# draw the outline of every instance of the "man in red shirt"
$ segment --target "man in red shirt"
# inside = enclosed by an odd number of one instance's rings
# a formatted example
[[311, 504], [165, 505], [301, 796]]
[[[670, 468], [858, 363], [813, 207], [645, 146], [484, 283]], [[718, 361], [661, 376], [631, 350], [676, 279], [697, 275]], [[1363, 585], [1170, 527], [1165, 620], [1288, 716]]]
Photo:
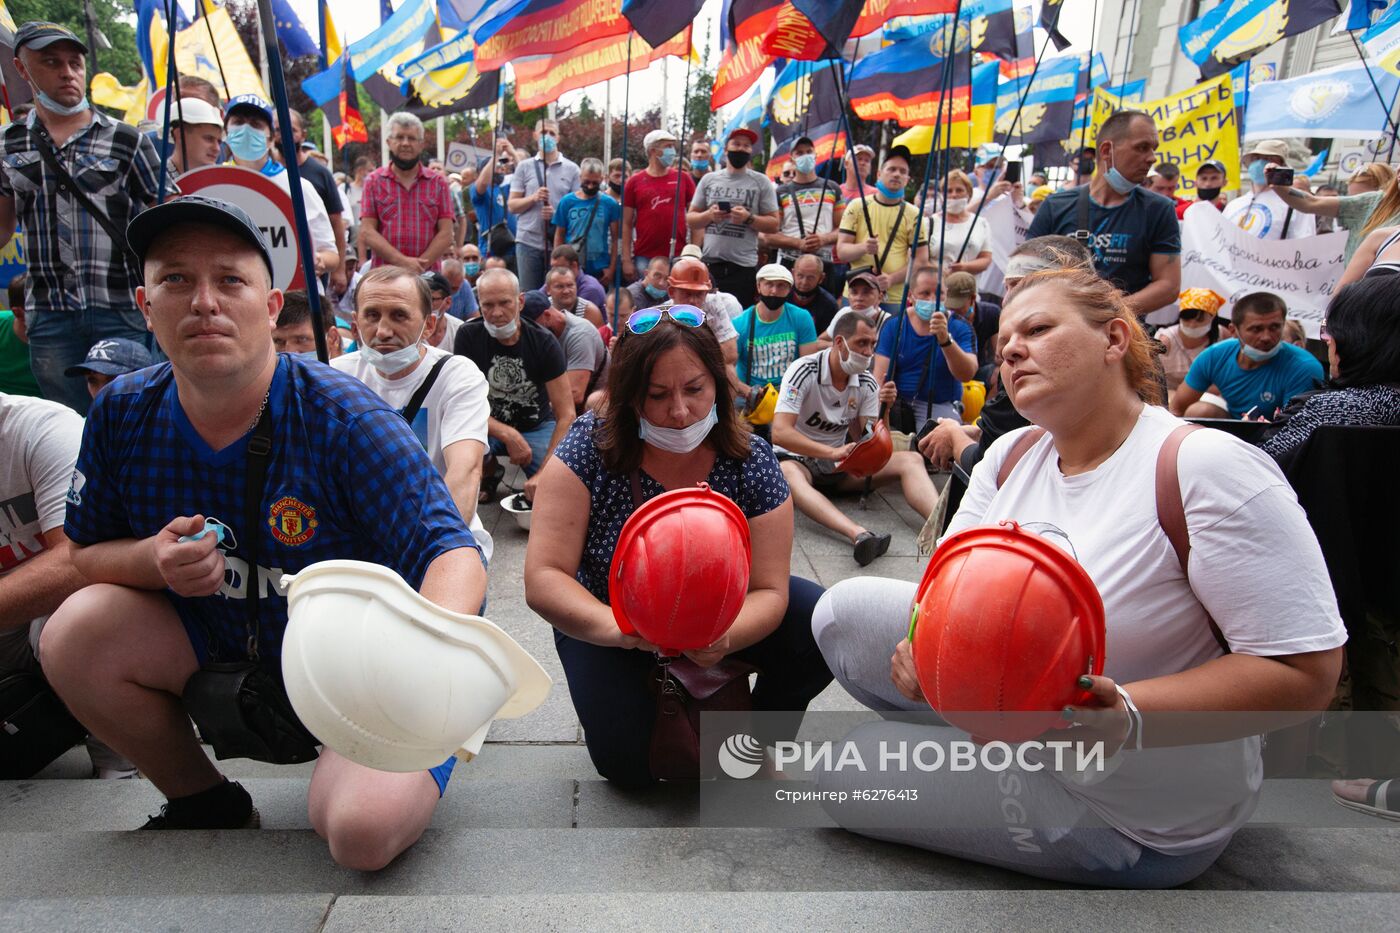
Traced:
[[396, 112], [388, 118], [390, 164], [372, 171], [364, 183], [358, 241], [360, 263], [363, 268], [367, 252], [373, 252], [372, 266], [396, 265], [418, 274], [439, 269], [441, 259], [452, 243], [454, 215], [448, 182], [442, 175], [423, 166], [420, 158], [424, 147], [424, 127], [418, 118], [406, 112]]
[[622, 254], [623, 273], [627, 281], [635, 280], [639, 271], [645, 271], [651, 259], [659, 257], [670, 258], [689, 242], [685, 208], [694, 196], [696, 184], [688, 172], [679, 176], [680, 207], [676, 208], [678, 145], [675, 137], [663, 128], [648, 133], [644, 140], [648, 163], [644, 171], [632, 175], [625, 184], [623, 197]]

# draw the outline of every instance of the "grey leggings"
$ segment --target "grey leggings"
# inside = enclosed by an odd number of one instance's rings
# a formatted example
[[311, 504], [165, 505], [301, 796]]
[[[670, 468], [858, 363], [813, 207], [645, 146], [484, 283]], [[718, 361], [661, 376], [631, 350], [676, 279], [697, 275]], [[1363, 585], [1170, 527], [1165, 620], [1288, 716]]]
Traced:
[[[823, 774], [819, 785], [822, 792], [884, 790], [917, 792], [919, 800], [824, 802], [827, 811], [841, 826], [860, 834], [992, 865], [1051, 880], [1106, 887], [1169, 888], [1188, 882], [1210, 867], [1229, 842], [1187, 855], [1165, 855], [1138, 843], [1106, 822], [1046, 771], [1013, 769], [994, 775], [984, 771], [879, 771], [834, 770]], [[906, 635], [915, 583], [876, 578], [853, 578], [834, 585], [820, 600], [813, 615], [814, 636], [834, 676], [857, 699], [877, 712], [928, 711], [927, 706], [900, 696], [890, 679], [890, 660], [896, 646]], [[955, 728], [886, 720], [862, 725], [846, 738], [857, 745], [864, 762], [879, 760], [879, 748], [967, 738]]]

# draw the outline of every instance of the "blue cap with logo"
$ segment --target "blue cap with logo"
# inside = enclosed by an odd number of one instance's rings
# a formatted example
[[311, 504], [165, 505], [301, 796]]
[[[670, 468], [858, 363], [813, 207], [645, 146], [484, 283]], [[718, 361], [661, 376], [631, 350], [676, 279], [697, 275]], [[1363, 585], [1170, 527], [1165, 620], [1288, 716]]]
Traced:
[[65, 369], [65, 375], [69, 377], [84, 376], [89, 373], [116, 376], [136, 371], [154, 365], [152, 353], [143, 345], [127, 338], [108, 338], [99, 341], [90, 348], [83, 363]]
[[258, 95], [249, 93], [235, 96], [228, 101], [224, 110], [225, 120], [237, 110], [255, 110], [271, 125], [274, 121], [271, 103]]

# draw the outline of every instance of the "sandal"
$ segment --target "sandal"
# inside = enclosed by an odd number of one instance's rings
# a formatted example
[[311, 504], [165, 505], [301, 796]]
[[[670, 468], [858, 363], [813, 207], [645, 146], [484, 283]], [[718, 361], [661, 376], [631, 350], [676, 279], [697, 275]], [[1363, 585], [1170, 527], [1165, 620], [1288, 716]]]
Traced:
[[[1400, 789], [1393, 788], [1395, 780], [1383, 780], [1374, 782], [1366, 788], [1366, 802], [1351, 800], [1333, 792], [1334, 800], [1343, 807], [1383, 819], [1400, 821]], [[1334, 789], [1336, 784], [1342, 782], [1334, 782]]]
[[498, 464], [493, 464], [491, 472], [484, 472], [479, 488], [478, 497], [478, 504], [484, 504], [496, 501], [496, 491], [504, 476], [506, 470]]

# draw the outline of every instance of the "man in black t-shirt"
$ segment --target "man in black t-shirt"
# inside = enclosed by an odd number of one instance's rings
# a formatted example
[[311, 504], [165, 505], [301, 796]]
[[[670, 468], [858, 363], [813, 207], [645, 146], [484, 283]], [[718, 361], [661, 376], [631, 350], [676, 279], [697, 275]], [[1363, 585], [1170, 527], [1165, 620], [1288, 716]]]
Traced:
[[524, 490], [527, 499], [532, 500], [538, 472], [574, 421], [574, 406], [562, 348], [552, 333], [520, 315], [523, 304], [517, 277], [505, 269], [489, 269], [481, 274], [476, 288], [480, 314], [459, 328], [453, 351], [472, 360], [486, 377], [491, 411], [487, 429], [491, 453], [498, 457], [503, 454], [513, 463], [523, 468], [528, 478]]
[[1055, 233], [1077, 238], [1092, 252], [1097, 273], [1124, 291], [1140, 318], [1175, 301], [1180, 291], [1180, 230], [1172, 201], [1141, 186], [1155, 161], [1158, 137], [1152, 118], [1140, 111], [1116, 111], [1101, 127], [1097, 141], [1097, 170], [1088, 184], [1049, 195], [1037, 212], [1026, 235], [1028, 239]]
[[822, 286], [825, 266], [821, 258], [813, 254], [802, 254], [792, 266], [793, 289], [789, 298], [790, 303], [807, 310], [812, 317], [818, 334], [824, 333], [837, 313], [838, 307], [834, 296]]

